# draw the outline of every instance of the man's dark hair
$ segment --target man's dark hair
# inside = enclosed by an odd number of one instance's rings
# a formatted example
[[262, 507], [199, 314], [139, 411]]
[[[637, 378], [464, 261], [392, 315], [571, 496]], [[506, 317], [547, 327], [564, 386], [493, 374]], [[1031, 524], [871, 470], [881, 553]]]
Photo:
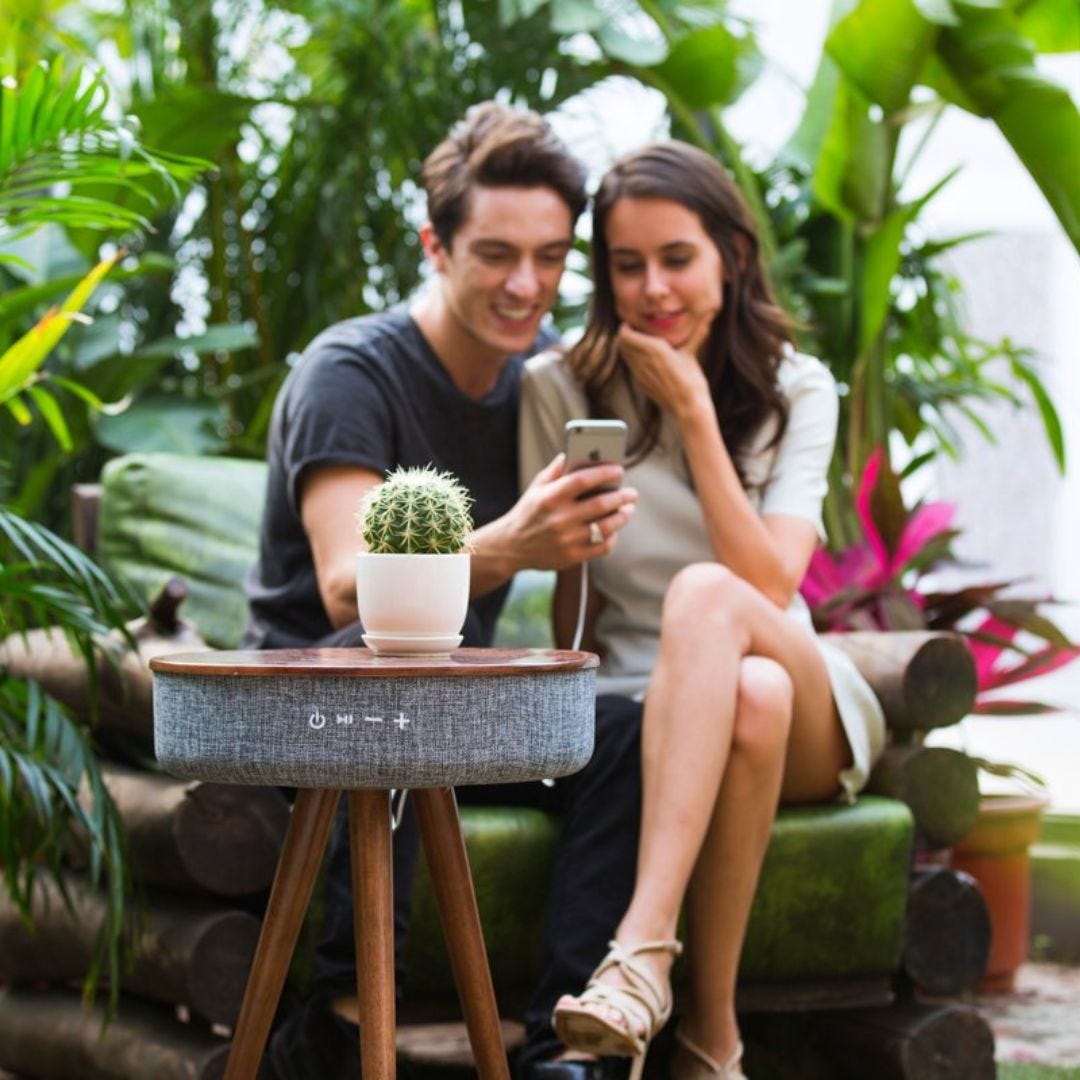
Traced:
[[585, 171], [541, 116], [533, 112], [513, 109], [490, 101], [471, 107], [440, 144], [428, 155], [421, 173], [428, 201], [428, 216], [441, 243], [450, 250], [454, 235], [467, 216], [470, 195], [474, 186], [551, 187], [567, 206], [575, 222], [586, 204]]

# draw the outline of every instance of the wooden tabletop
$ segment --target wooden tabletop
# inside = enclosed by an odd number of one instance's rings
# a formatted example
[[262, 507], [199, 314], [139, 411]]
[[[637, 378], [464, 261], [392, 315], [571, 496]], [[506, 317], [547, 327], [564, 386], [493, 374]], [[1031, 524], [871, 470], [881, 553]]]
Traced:
[[208, 651], [175, 654], [151, 659], [149, 668], [156, 673], [217, 676], [317, 676], [340, 675], [370, 678], [375, 677], [510, 675], [586, 670], [598, 667], [598, 658], [590, 652], [564, 650], [526, 649], [460, 648], [447, 655], [390, 657], [377, 655], [365, 647], [262, 650]]

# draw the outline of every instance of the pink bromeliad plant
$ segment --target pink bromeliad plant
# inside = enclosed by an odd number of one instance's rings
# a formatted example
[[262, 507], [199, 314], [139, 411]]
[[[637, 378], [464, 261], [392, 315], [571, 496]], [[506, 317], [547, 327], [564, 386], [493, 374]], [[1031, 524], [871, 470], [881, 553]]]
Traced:
[[1051, 672], [1080, 657], [1080, 647], [1070, 641], [1039, 608], [1054, 601], [1050, 598], [1018, 598], [1001, 594], [1016, 582], [1005, 581], [967, 586], [951, 591], [926, 591], [920, 587], [925, 573], [955, 559], [951, 553], [956, 505], [943, 502], [923, 503], [908, 511], [903, 502], [898, 477], [892, 472], [880, 447], [869, 458], [860, 481], [855, 505], [863, 539], [836, 553], [816, 551], [801, 588], [818, 630], [911, 629], [954, 630], [964, 634], [975, 659], [979, 693], [975, 708], [977, 713], [1009, 715], [1055, 711], [1056, 706], [1033, 701], [989, 698], [985, 692]]

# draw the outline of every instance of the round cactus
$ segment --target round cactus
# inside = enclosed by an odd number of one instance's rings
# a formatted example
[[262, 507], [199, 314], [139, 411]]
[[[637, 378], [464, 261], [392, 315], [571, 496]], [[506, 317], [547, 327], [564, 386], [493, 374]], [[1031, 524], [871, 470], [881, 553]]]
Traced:
[[441, 473], [430, 466], [413, 468], [399, 468], [389, 474], [384, 482], [370, 491], [363, 500], [358, 516], [361, 534], [371, 553], [399, 553], [454, 554], [464, 550], [472, 525], [469, 509], [472, 500], [453, 474], [447, 472]]

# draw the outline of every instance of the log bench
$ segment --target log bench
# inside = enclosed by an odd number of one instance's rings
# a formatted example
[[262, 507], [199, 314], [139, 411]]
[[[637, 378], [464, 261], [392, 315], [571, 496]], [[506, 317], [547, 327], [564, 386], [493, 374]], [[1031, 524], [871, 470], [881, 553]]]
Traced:
[[[32, 936], [8, 904], [0, 908], [0, 1020], [0, 1068], [29, 1076], [66, 1077], [65, 1062], [85, 1062], [80, 1077], [219, 1076], [260, 914], [289, 811], [280, 791], [173, 780], [152, 767], [148, 660], [168, 652], [237, 646], [246, 620], [243, 579], [254, 557], [266, 474], [260, 462], [167, 455], [130, 455], [108, 463], [100, 485], [80, 485], [74, 496], [75, 538], [140, 594], [151, 612], [134, 627], [140, 653], [101, 667], [97, 735], [109, 755], [105, 777], [127, 827], [135, 875], [146, 888], [147, 910], [135, 965], [123, 982], [119, 1015], [105, 1041], [90, 1038], [96, 1021], [83, 1015], [77, 986], [101, 908], [78, 879], [80, 852], [70, 858], [75, 917], [45, 888], [35, 909], [37, 933]], [[978, 804], [973, 767], [960, 753], [920, 746], [920, 732], [959, 721], [969, 710], [976, 690], [973, 663], [962, 640], [944, 633], [870, 633], [837, 636], [883, 702], [892, 742], [866, 793], [853, 804], [781, 810], [773, 831], [742, 957], [738, 997], [747, 1032], [749, 1069], [754, 1077], [814, 1075], [810, 1058], [820, 1058], [820, 1076], [993, 1077], [992, 1039], [980, 1016], [961, 1006], [919, 1001], [921, 987], [939, 997], [960, 994], [980, 973], [989, 943], [984, 908], [971, 880], [942, 868], [913, 868], [913, 851], [950, 845], [968, 830]], [[538, 933], [558, 821], [537, 810], [463, 806], [461, 813], [500, 1010], [510, 1030], [536, 974]], [[403, 1028], [398, 1052], [425, 1076], [461, 1075], [460, 1031], [430, 1024], [453, 1016], [454, 990], [429, 881], [421, 865], [406, 958], [405, 1018], [423, 1026]], [[46, 660], [40, 637], [0, 644], [0, 664], [35, 676], [55, 695], [85, 716], [85, 679]], [[294, 968], [295, 993], [305, 991], [317, 917]]]

